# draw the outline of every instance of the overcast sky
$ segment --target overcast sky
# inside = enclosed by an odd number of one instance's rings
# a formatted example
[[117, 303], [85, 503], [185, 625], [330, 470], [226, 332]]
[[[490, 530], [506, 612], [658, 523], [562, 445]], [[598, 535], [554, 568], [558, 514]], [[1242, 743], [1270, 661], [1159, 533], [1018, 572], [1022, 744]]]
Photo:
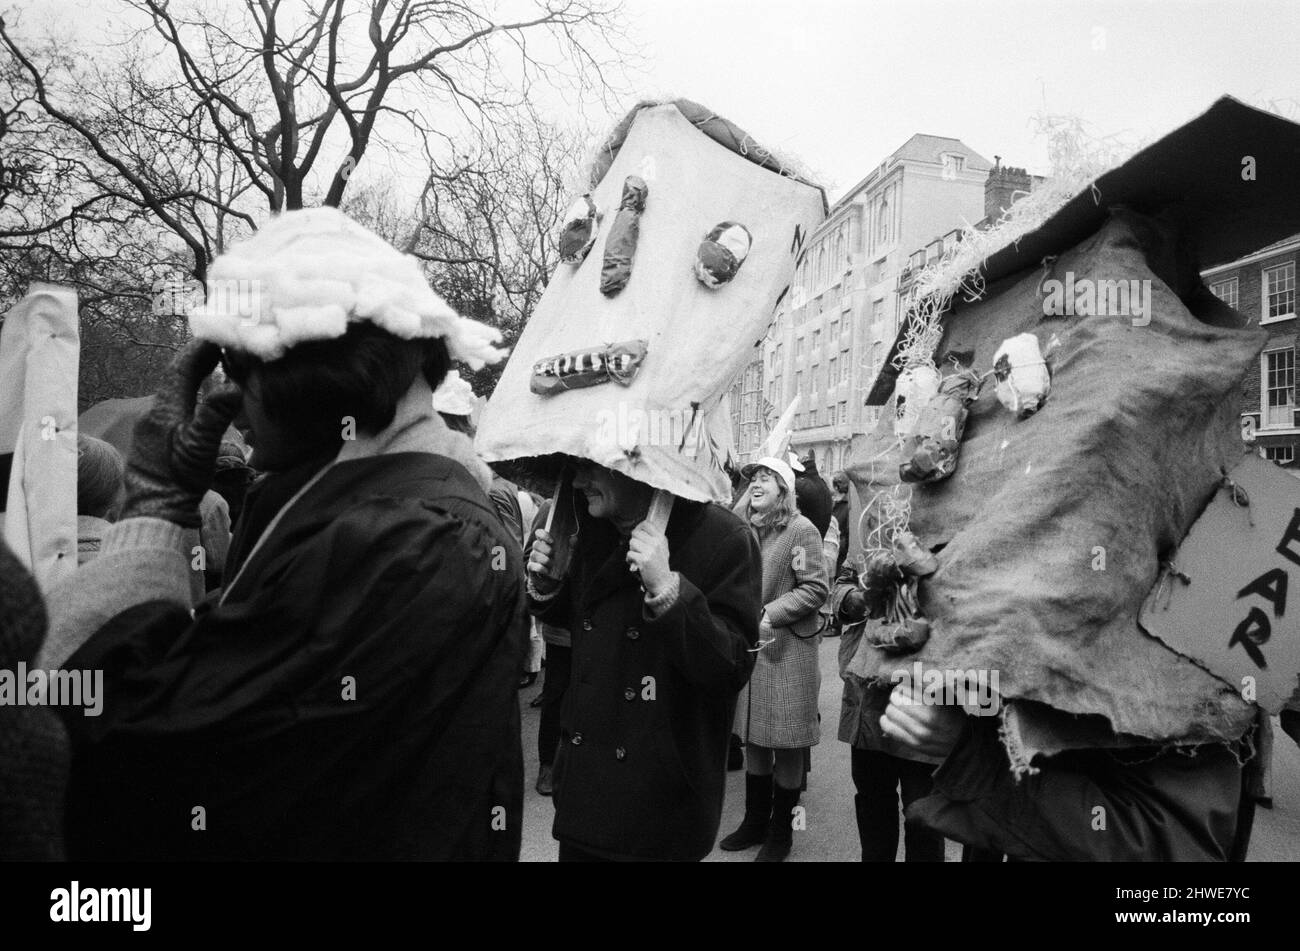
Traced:
[[1135, 143], [1150, 141], [1199, 113], [1225, 92], [1259, 106], [1275, 100], [1275, 110], [1300, 122], [1300, 1], [1104, 2], [1089, 0], [627, 0], [633, 33], [645, 46], [645, 91], [680, 95], [699, 100], [739, 124], [765, 144], [800, 155], [836, 198], [915, 132], [958, 137], [985, 157], [1048, 172], [1045, 142], [1034, 135], [1030, 119], [1041, 112], [1077, 114], [1098, 136], [1116, 134]]
[[[987, 158], [1045, 173], [1050, 170], [1044, 138], [1035, 136], [1031, 120], [1040, 113], [1077, 115], [1098, 137], [1114, 135], [1133, 145], [1149, 142], [1198, 114], [1224, 93], [1300, 121], [1300, 0], [756, 0], [625, 0], [630, 39], [641, 47], [642, 60], [626, 74], [630, 105], [642, 96], [679, 95], [698, 100], [747, 129], [763, 144], [801, 158], [835, 199], [915, 132], [958, 137]], [[99, 0], [10, 0], [34, 22], [53, 16], [63, 31], [99, 37], [122, 14], [120, 5]], [[588, 102], [585, 117], [598, 130], [612, 126], [619, 116], [594, 114]], [[501, 0], [502, 9], [518, 8], [523, 0]]]

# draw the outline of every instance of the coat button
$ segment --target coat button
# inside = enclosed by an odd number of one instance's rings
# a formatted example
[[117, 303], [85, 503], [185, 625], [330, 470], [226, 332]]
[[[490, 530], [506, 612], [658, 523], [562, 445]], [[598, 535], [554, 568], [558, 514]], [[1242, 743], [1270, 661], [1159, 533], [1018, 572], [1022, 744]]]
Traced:
[[592, 623], [590, 618], [584, 618], [582, 624], [584, 631], [592, 631]]
[[626, 751], [623, 747], [618, 747], [615, 751], [615, 756], [617, 760], [621, 761], [626, 758]]
[[636, 693], [635, 689], [629, 687], [624, 689], [624, 696], [625, 700], [629, 701], [633, 701], [636, 697]]
[[632, 640], [637, 640], [639, 637], [639, 630], [635, 627], [629, 627], [626, 631], [626, 636]]
[[574, 733], [571, 738], [571, 742], [574, 746], [582, 744], [582, 733]]

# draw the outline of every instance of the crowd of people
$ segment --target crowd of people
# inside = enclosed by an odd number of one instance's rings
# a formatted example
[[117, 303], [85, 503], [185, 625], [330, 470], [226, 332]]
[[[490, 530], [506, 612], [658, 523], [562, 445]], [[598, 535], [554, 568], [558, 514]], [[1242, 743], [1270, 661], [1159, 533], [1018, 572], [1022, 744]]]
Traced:
[[[716, 847], [778, 862], [789, 856], [812, 748], [821, 741], [819, 648], [824, 637], [840, 637], [841, 668], [857, 648], [863, 621], [881, 612], [848, 550], [848, 478], [837, 472], [828, 486], [810, 459], [768, 455], [736, 473], [733, 505], [676, 500], [665, 525], [649, 517], [654, 489], [588, 459], [568, 458], [562, 480], [572, 523], [553, 518], [552, 503], [503, 480], [476, 455], [452, 329], [401, 334], [354, 306], [345, 326], [267, 351], [208, 333], [182, 351], [124, 455], [99, 439], [79, 439], [78, 571], [43, 600], [20, 564], [0, 552], [0, 599], [8, 667], [19, 661], [105, 673], [105, 706], [97, 718], [68, 707], [6, 715], [6, 743], [22, 764], [5, 787], [3, 858], [512, 860], [519, 858], [525, 779], [518, 688], [535, 681], [545, 651], [535, 789], [553, 797], [560, 860], [701, 860]], [[1163, 749], [1065, 755], [1027, 776], [1013, 776], [995, 722], [846, 676], [837, 738], [851, 746], [851, 776], [835, 778], [852, 800], [864, 861], [894, 861], [902, 808], [907, 861], [943, 861], [945, 837], [965, 844], [968, 858], [1224, 859], [1243, 856], [1250, 816], [1245, 749], [1210, 745], [1191, 757]], [[744, 819], [719, 841], [727, 769], [744, 763]], [[274, 255], [275, 224], [248, 240]], [[1096, 832], [1095, 807], [1112, 811], [1109, 832]]]

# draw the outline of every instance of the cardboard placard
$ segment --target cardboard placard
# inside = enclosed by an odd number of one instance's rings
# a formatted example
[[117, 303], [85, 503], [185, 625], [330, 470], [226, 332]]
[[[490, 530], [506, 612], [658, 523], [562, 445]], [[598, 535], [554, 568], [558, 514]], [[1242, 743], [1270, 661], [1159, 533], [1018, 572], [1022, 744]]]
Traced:
[[1185, 538], [1174, 560], [1187, 582], [1171, 576], [1158, 583], [1144, 605], [1140, 618], [1145, 629], [1175, 650], [1194, 659], [1242, 691], [1243, 695], [1274, 715], [1300, 690], [1300, 482], [1271, 462], [1250, 455], [1228, 476], [1241, 493], [1220, 489]]

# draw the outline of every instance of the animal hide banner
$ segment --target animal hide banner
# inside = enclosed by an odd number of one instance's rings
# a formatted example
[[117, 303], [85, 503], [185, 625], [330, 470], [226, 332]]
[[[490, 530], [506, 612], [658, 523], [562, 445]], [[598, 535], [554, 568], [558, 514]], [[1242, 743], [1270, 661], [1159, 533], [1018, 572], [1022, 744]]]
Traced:
[[[1110, 732], [1093, 731], [1086, 745], [1118, 745], [1127, 736], [1175, 744], [1239, 738], [1255, 711], [1234, 688], [1141, 630], [1138, 613], [1169, 559], [1243, 449], [1237, 422], [1241, 378], [1257, 361], [1266, 336], [1209, 293], [1180, 249], [1178, 231], [1134, 212], [1117, 211], [1103, 228], [1049, 264], [1005, 279], [975, 304], [960, 304], [947, 315], [934, 362], [945, 367], [958, 357], [981, 373], [990, 369], [998, 346], [1011, 336], [1031, 332], [1042, 346], [1055, 334], [1061, 342], [1052, 362], [1052, 396], [1025, 420], [1003, 407], [991, 385], [971, 404], [956, 471], [945, 481], [897, 488], [910, 496], [910, 528], [924, 547], [937, 553], [938, 571], [918, 582], [919, 606], [932, 625], [930, 641], [908, 660], [945, 668], [998, 670], [1003, 700], [1025, 701], [1101, 724]], [[904, 455], [888, 412], [876, 432], [858, 440], [847, 470], [862, 499], [863, 527], [872, 525], [876, 493], [894, 493]], [[1080, 289], [1134, 280], [1143, 298], [1118, 314], [1098, 292], [1092, 305], [1065, 316], [1045, 305], [1045, 288], [1068, 274]], [[886, 679], [899, 660], [881, 654], [878, 674]]]

